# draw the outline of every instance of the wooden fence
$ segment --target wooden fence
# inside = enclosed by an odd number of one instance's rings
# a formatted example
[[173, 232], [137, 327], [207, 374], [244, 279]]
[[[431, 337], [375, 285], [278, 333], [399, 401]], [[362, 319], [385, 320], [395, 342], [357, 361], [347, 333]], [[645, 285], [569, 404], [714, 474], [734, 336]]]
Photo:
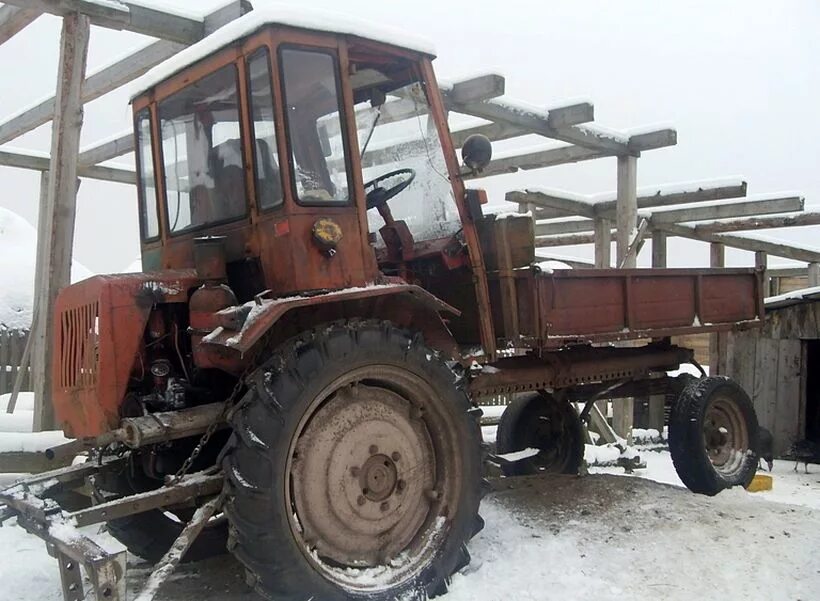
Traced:
[[[0, 329], [0, 395], [12, 392], [24, 351], [29, 332], [24, 330], [14, 330]], [[30, 372], [27, 368], [21, 390], [26, 391], [31, 390]]]

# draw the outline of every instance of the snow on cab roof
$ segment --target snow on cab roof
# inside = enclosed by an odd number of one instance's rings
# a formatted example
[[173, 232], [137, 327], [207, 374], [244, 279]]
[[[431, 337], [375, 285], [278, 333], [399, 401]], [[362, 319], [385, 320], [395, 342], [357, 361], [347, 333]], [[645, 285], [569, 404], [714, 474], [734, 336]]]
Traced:
[[380, 42], [434, 56], [435, 50], [433, 44], [421, 38], [387, 27], [365, 21], [354, 19], [342, 14], [286, 5], [271, 5], [264, 8], [254, 10], [220, 28], [200, 41], [153, 68], [144, 75], [133, 82], [130, 95], [132, 99], [184, 68], [197, 62], [238, 40], [248, 36], [267, 25], [273, 24], [349, 35]]

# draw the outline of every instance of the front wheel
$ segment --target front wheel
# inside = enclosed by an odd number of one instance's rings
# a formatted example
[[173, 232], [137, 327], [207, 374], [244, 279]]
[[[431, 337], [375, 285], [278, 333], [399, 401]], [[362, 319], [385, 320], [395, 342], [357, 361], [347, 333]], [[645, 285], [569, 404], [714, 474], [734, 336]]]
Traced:
[[283, 344], [251, 378], [248, 392], [232, 416], [235, 437], [225, 460], [227, 500], [225, 510], [232, 528], [228, 547], [246, 567], [251, 584], [265, 597], [276, 600], [425, 598], [444, 591], [450, 575], [470, 561], [465, 544], [482, 525], [477, 513], [481, 488], [480, 429], [458, 375], [416, 336], [382, 321], [351, 321], [319, 328]]
[[673, 405], [669, 426], [670, 451], [677, 473], [684, 484], [693, 492], [713, 496], [727, 488], [735, 486], [748, 486], [755, 474], [758, 464], [757, 448], [758, 424], [753, 405], [745, 391], [734, 381], [726, 377], [716, 376], [696, 380], [687, 385]]

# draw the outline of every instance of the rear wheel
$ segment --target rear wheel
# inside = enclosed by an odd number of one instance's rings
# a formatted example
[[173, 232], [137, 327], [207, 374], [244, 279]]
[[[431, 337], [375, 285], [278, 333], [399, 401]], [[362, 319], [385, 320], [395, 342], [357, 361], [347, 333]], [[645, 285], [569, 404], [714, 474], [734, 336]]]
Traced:
[[232, 416], [235, 438], [225, 460], [227, 500], [225, 510], [231, 525], [229, 548], [246, 567], [250, 582], [265, 597], [276, 600], [421, 598], [443, 592], [450, 575], [470, 561], [465, 544], [480, 528], [481, 455], [479, 426], [458, 377], [420, 338], [382, 321], [334, 323], [283, 344], [251, 378], [249, 391]]
[[552, 395], [541, 393], [520, 396], [509, 405], [502, 415], [497, 432], [496, 444], [498, 453], [503, 454], [533, 448], [540, 450], [538, 455], [509, 464], [505, 464], [502, 469], [507, 476], [543, 473], [577, 474], [583, 460], [584, 450], [583, 424], [570, 402], [558, 400]]
[[694, 492], [712, 496], [727, 488], [734, 486], [748, 486], [755, 474], [758, 463], [757, 449], [758, 423], [752, 403], [748, 396], [738, 384], [728, 378], [720, 376], [703, 378], [692, 382], [684, 389], [673, 406], [669, 427], [670, 452], [677, 472], [683, 483]]

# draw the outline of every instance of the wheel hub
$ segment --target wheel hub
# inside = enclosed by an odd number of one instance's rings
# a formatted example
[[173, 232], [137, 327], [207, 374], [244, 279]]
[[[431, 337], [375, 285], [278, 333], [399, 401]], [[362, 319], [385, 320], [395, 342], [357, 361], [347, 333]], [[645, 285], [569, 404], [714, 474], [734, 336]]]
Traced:
[[713, 465], [719, 472], [727, 474], [732, 473], [742, 465], [744, 455], [749, 448], [749, 437], [743, 418], [735, 404], [722, 398], [716, 398], [707, 407], [703, 424], [703, 437], [708, 457]]
[[409, 401], [388, 389], [357, 384], [337, 390], [314, 415], [296, 444], [296, 453], [291, 468], [294, 505], [304, 540], [322, 556], [343, 565], [367, 567], [386, 563], [410, 544], [425, 522], [434, 504], [435, 461], [433, 448], [427, 428], [419, 412]]

